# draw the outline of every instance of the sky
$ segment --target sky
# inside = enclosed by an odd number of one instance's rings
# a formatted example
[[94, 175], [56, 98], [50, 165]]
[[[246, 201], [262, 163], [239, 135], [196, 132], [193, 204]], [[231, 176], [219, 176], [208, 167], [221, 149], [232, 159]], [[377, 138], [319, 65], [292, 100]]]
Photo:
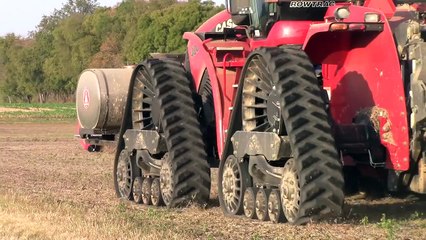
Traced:
[[[60, 9], [67, 0], [0, 0], [0, 36], [3, 36], [9, 33], [14, 33], [25, 37], [29, 32], [35, 30], [43, 15], [51, 15], [55, 9]], [[102, 6], [114, 6], [121, 2], [121, 0], [98, 0], [97, 2]], [[216, 3], [223, 4], [225, 0], [215, 0]]]

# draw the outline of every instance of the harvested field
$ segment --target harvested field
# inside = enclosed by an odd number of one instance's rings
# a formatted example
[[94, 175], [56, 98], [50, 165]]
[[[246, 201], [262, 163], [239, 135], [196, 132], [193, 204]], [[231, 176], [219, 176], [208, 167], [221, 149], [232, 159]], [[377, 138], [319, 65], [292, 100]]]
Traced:
[[[286, 224], [275, 224], [239, 218], [224, 217], [219, 207], [216, 192], [212, 191], [210, 204], [204, 209], [193, 207], [172, 210], [148, 207], [118, 200], [114, 195], [112, 176], [113, 156], [112, 152], [90, 153], [83, 151], [74, 137], [75, 123], [62, 122], [36, 123], [12, 123], [0, 122], [0, 239], [346, 239], [426, 239], [426, 199], [411, 195], [401, 199], [389, 198], [366, 200], [359, 196], [347, 198], [343, 219], [328, 223], [317, 223], [297, 227]], [[216, 189], [216, 181], [212, 189]]]
[[10, 108], [0, 107], [0, 113], [7, 112], [36, 112], [49, 111], [53, 111], [53, 109], [45, 108], [30, 108], [26, 109], [18, 108]]

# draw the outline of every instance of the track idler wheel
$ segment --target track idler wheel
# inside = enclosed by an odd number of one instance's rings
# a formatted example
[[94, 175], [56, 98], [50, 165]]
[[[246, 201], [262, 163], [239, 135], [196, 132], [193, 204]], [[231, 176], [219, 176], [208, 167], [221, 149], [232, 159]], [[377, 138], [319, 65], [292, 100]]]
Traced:
[[151, 188], [153, 180], [152, 178], [145, 178], [142, 184], [142, 200], [145, 205], [150, 205], [152, 204], [151, 199], [151, 194], [152, 196], [151, 189]]
[[268, 214], [270, 219], [273, 223], [277, 223], [285, 221], [284, 220], [284, 215], [282, 209], [280, 192], [276, 189], [272, 190], [269, 196], [268, 203]]
[[133, 196], [132, 192], [133, 188], [133, 182], [136, 177], [140, 176], [140, 170], [137, 168], [134, 156], [126, 150], [122, 150], [118, 158], [114, 162], [114, 186], [118, 197], [123, 198], [130, 200], [133, 200]]
[[142, 189], [143, 179], [140, 177], [136, 177], [133, 183], [133, 197], [134, 201], [138, 204], [141, 204], [143, 202], [142, 197]]
[[225, 161], [221, 161], [219, 169], [218, 185], [219, 191], [219, 200], [222, 208], [225, 214], [235, 215], [239, 215], [243, 213], [243, 204], [244, 194], [246, 190], [251, 184], [251, 179], [247, 169], [248, 169], [248, 165], [247, 161], [240, 162], [234, 155], [230, 155]]
[[158, 177], [154, 179], [151, 186], [151, 201], [153, 206], [161, 206], [163, 203], [162, 195], [161, 191], [160, 178], [158, 178]]
[[247, 188], [244, 194], [244, 198], [243, 202], [244, 208], [244, 214], [247, 218], [251, 219], [255, 219], [256, 217], [256, 198], [257, 188], [250, 187], [248, 188]]
[[300, 206], [300, 192], [299, 177], [297, 171], [296, 164], [294, 159], [289, 159], [285, 165], [284, 168], [281, 183], [280, 189], [281, 193], [281, 199], [284, 213], [286, 218], [290, 223], [294, 223], [297, 219]]
[[266, 221], [269, 220], [268, 209], [268, 198], [270, 193], [270, 189], [264, 189], [262, 188], [258, 190], [256, 196], [256, 200], [255, 205], [257, 218], [262, 221]]
[[160, 185], [161, 193], [164, 204], [169, 208], [172, 204], [173, 197], [174, 193], [173, 188], [174, 184], [174, 180], [173, 175], [174, 175], [172, 163], [170, 159], [167, 154], [165, 155], [167, 156], [163, 157], [163, 162], [162, 167], [160, 173]]

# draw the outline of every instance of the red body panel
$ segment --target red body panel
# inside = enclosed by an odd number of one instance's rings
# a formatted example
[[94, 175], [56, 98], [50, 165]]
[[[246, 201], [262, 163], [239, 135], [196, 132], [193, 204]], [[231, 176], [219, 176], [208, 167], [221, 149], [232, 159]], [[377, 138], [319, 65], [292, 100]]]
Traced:
[[387, 18], [391, 18], [393, 15], [395, 11], [395, 6], [393, 2], [393, 0], [366, 0], [364, 4], [365, 7], [372, 8], [383, 12], [383, 13]]
[[[381, 141], [387, 150], [387, 168], [404, 171], [409, 169], [409, 131], [403, 82], [401, 74], [399, 60], [391, 29], [386, 19], [394, 14], [394, 6], [392, 2], [381, 1], [380, 7], [384, 10], [386, 14], [375, 9], [345, 4], [349, 7], [351, 14], [350, 18], [342, 21], [349, 23], [364, 23], [364, 13], [378, 12], [382, 15], [383, 31], [345, 31], [333, 32], [329, 31], [331, 24], [335, 22], [333, 14], [338, 6], [330, 7], [325, 17], [328, 21], [317, 23], [302, 21], [287, 21], [277, 22], [272, 28], [268, 36], [263, 39], [248, 39], [244, 41], [228, 40], [203, 41], [196, 35], [192, 33], [185, 33], [184, 38], [188, 40], [188, 52], [190, 56], [191, 69], [197, 88], [206, 69], [210, 77], [214, 99], [217, 126], [216, 130], [219, 155], [222, 155], [223, 147], [226, 137], [235, 90], [232, 85], [237, 84], [244, 61], [248, 53], [259, 47], [272, 47], [289, 44], [295, 44], [302, 45], [314, 64], [321, 65], [323, 69], [324, 87], [331, 92], [330, 106], [333, 119], [337, 124], [351, 124], [358, 111], [373, 106], [380, 108], [383, 112], [379, 118], [380, 126]], [[210, 29], [231, 16], [227, 12], [222, 12], [199, 29]], [[369, 6], [378, 7], [377, 1], [368, 1]], [[229, 68], [235, 71], [225, 72], [223, 68]]]
[[309, 28], [312, 23], [311, 21], [282, 21], [275, 23], [266, 39], [250, 39], [250, 44], [252, 49], [255, 49], [259, 47], [275, 47], [280, 45], [291, 44], [296, 44], [301, 45], [305, 41], [307, 32], [308, 32]]
[[[332, 116], [335, 122], [343, 124], [350, 124], [359, 110], [375, 106], [383, 110], [383, 115], [380, 119], [380, 126], [381, 142], [387, 149], [387, 159], [386, 164], [387, 168], [404, 171], [409, 169], [409, 130], [403, 81], [400, 69], [400, 64], [391, 29], [387, 21], [383, 21], [385, 26], [382, 32], [328, 32], [330, 23], [319, 24], [310, 28], [305, 42], [304, 48], [314, 63], [323, 63], [324, 87], [331, 91], [330, 106]], [[357, 15], [350, 19], [359, 19], [366, 12], [377, 11], [372, 9], [350, 6], [351, 15]], [[335, 11], [331, 6], [328, 12]], [[381, 19], [386, 19], [383, 13]]]

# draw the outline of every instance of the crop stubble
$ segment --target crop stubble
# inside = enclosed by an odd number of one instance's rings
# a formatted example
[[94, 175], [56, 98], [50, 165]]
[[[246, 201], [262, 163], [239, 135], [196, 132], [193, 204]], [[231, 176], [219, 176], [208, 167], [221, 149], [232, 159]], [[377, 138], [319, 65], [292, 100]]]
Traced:
[[[426, 238], [425, 199], [401, 199], [387, 198], [371, 200], [347, 198], [344, 218], [332, 223], [315, 223], [300, 227], [295, 227], [288, 224], [275, 224], [239, 218], [224, 217], [218, 205], [217, 193], [212, 191], [210, 204], [204, 209], [194, 206], [184, 209], [171, 210], [151, 208], [115, 199], [112, 182], [112, 167], [113, 155], [107, 152], [99, 153], [89, 153], [82, 150], [74, 137], [75, 123], [51, 123], [0, 123], [0, 239], [73, 239], [77, 238], [90, 239], [309, 239], [384, 239], [394, 237], [398, 239], [421, 239]], [[389, 225], [384, 225], [383, 214], [394, 222]], [[217, 171], [213, 171], [214, 186]]]

